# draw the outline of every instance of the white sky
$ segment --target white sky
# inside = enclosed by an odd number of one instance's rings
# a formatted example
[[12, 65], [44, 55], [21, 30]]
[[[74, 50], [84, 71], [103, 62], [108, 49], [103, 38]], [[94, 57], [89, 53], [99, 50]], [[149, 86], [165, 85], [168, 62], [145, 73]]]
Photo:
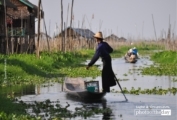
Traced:
[[[84, 27], [90, 29], [94, 32], [99, 31], [99, 27], [102, 20], [102, 25], [100, 30], [102, 31], [105, 36], [111, 35], [111, 32], [119, 37], [124, 36], [122, 37], [129, 38], [127, 37], [136, 38], [155, 38], [152, 15], [153, 15], [155, 26], [157, 37], [160, 37], [163, 31], [167, 33], [169, 25], [169, 19], [170, 17], [171, 29], [176, 35], [177, 17], [177, 0], [74, 0], [74, 10], [73, 8], [74, 16], [74, 27], [80, 27], [83, 20], [83, 16], [86, 15], [85, 24], [84, 22]], [[61, 23], [61, 0], [42, 0], [42, 2], [45, 14], [45, 20], [48, 33], [49, 33], [49, 25], [50, 27], [50, 35], [53, 36], [56, 27], [56, 23], [59, 27]], [[70, 7], [69, 11], [69, 15], [68, 26], [70, 22], [70, 14], [71, 4], [72, 0], [63, 0], [64, 21], [66, 23], [68, 3]], [[38, 0], [28, 0], [37, 6], [38, 4]], [[88, 20], [91, 24], [91, 29], [88, 23]], [[94, 19], [91, 18], [94, 13]], [[164, 36], [165, 38], [165, 33]]]

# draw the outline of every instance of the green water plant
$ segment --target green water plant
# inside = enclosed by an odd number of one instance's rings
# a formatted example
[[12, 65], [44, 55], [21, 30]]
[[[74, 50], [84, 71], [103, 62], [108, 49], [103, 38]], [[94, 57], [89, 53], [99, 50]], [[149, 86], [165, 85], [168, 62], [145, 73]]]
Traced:
[[173, 78], [172, 80], [173, 82], [177, 82], [177, 78]]
[[18, 101], [19, 103], [24, 105], [26, 107], [27, 113], [31, 114], [31, 118], [39, 118], [43, 119], [48, 118], [48, 119], [65, 118], [70, 118], [80, 117], [84, 119], [88, 119], [87, 118], [92, 116], [96, 114], [102, 114], [107, 113], [111, 114], [112, 111], [108, 108], [98, 108], [98, 106], [92, 107], [86, 104], [84, 104], [80, 107], [75, 107], [75, 110], [73, 111], [69, 110], [70, 104], [66, 102], [66, 106], [63, 106], [60, 102], [59, 100], [55, 101], [51, 101], [48, 99], [42, 102], [40, 101], [32, 101], [29, 103], [26, 102], [26, 103], [22, 101]]
[[155, 63], [155, 64], [148, 67], [146, 67], [143, 69], [142, 70], [142, 74], [147, 75], [166, 75], [177, 76], [177, 59], [176, 55], [177, 57], [177, 52], [173, 51], [161, 51], [163, 52], [154, 53], [151, 57], [151, 61], [152, 59]]
[[3, 120], [9, 120], [8, 117], [12, 118], [14, 115], [16, 116], [23, 115], [21, 116], [26, 115], [25, 108], [22, 104], [20, 104], [14, 103], [14, 100], [10, 99], [9, 99], [5, 97], [1, 94], [0, 97], [0, 102], [1, 100], [0, 105], [0, 119]]
[[[173, 87], [172, 88], [164, 89], [157, 87], [155, 87], [151, 89], [146, 89], [142, 90], [140, 87], [137, 89], [136, 90], [133, 86], [130, 90], [126, 90], [128, 89], [124, 87], [123, 90], [124, 93], [127, 94], [133, 94], [137, 95], [142, 94], [149, 94], [162, 95], [171, 94], [176, 95], [177, 91], [177, 88]], [[116, 93], [120, 93], [120, 91], [117, 91], [113, 89], [112, 88], [111, 92]]]

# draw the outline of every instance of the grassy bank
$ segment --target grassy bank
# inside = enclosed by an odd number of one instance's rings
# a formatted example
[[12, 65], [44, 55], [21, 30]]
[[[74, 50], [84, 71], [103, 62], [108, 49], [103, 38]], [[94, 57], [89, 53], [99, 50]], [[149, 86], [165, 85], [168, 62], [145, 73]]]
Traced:
[[96, 76], [98, 71], [95, 66], [91, 69], [96, 72], [90, 72], [86, 71], [85, 66], [80, 64], [82, 62], [91, 56], [89, 56], [89, 51], [87, 55], [85, 53], [81, 51], [82, 52], [68, 53], [64, 53], [60, 52], [54, 53], [42, 53], [40, 59], [36, 58], [35, 54], [18, 54], [7, 56], [1, 55], [0, 58], [0, 76], [1, 83], [3, 82], [6, 77], [8, 82], [12, 84], [27, 83], [33, 83], [44, 82], [49, 79], [54, 78], [56, 78], [66, 76], [75, 76], [69, 72], [72, 71], [73, 74], [73, 72], [78, 70], [78, 69], [83, 72], [79, 75], [81, 76], [85, 75], [86, 76]]
[[[40, 59], [37, 59], [35, 54], [14, 54], [9, 56], [1, 55], [0, 56], [0, 84], [5, 86], [4, 81], [6, 80], [5, 84], [6, 83], [13, 84], [20, 84], [29, 83], [27, 84], [45, 82], [52, 79], [53, 78], [57, 78], [53, 80], [58, 80], [59, 77], [67, 76], [72, 77], [93, 77], [93, 78], [99, 75], [100, 75], [100, 70], [98, 70], [96, 66], [92, 67], [91, 66], [91, 70], [86, 70], [84, 64], [80, 64], [86, 61], [86, 59], [91, 59], [94, 53], [94, 50], [80, 50], [82, 51], [72, 52], [68, 52], [64, 53], [60, 52], [55, 52], [49, 53], [45, 52], [41, 53]], [[146, 55], [153, 52], [152, 51], [152, 50], [156, 50], [160, 48], [159, 46], [155, 45], [146, 45], [142, 43], [142, 44], [135, 46], [138, 48], [140, 56], [141, 55]], [[114, 50], [114, 52], [110, 55], [115, 58], [119, 57], [123, 57], [124, 55], [130, 47], [128, 46], [123, 46]]]
[[175, 51], [164, 51], [162, 52], [154, 53], [151, 57], [151, 61], [152, 59], [155, 63], [156, 64], [149, 66], [151, 67], [144, 68], [142, 71], [143, 74], [150, 75], [166, 75], [177, 76], [177, 52]]

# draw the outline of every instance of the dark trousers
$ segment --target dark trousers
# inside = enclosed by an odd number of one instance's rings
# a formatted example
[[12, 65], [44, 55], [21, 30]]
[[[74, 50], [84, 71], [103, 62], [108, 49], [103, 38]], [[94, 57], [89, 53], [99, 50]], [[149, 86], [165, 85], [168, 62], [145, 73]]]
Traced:
[[116, 84], [115, 78], [114, 77], [114, 73], [112, 69], [111, 57], [109, 56], [105, 58], [102, 58], [103, 65], [102, 74], [102, 84], [103, 92], [110, 92], [110, 87], [117, 85]]

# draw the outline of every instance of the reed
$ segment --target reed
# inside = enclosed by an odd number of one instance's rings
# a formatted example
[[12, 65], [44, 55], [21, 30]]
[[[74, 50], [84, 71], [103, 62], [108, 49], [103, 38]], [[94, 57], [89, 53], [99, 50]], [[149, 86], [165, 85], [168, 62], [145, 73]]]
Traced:
[[[159, 46], [159, 49], [176, 51], [177, 49], [177, 40], [173, 40], [169, 41], [163, 39], [161, 40], [156, 41], [154, 40], [127, 40], [126, 42], [120, 41], [111, 40], [107, 41], [110, 45], [111, 46], [115, 49], [119, 49], [120, 47], [125, 46], [130, 48], [138, 46], [146, 47], [147, 46]], [[83, 49], [94, 49], [96, 45], [95, 41], [93, 41], [85, 39], [77, 39], [67, 38], [67, 41], [64, 46], [66, 51], [75, 51]], [[49, 40], [49, 44], [47, 41], [48, 40], [40, 40], [40, 51], [47, 51], [48, 49], [48, 43], [50, 48], [51, 48], [50, 51], [60, 51], [62, 50], [61, 45], [62, 42], [60, 41], [62, 40], [59, 36], [58, 38], [54, 38]], [[133, 45], [130, 44], [133, 43]]]

